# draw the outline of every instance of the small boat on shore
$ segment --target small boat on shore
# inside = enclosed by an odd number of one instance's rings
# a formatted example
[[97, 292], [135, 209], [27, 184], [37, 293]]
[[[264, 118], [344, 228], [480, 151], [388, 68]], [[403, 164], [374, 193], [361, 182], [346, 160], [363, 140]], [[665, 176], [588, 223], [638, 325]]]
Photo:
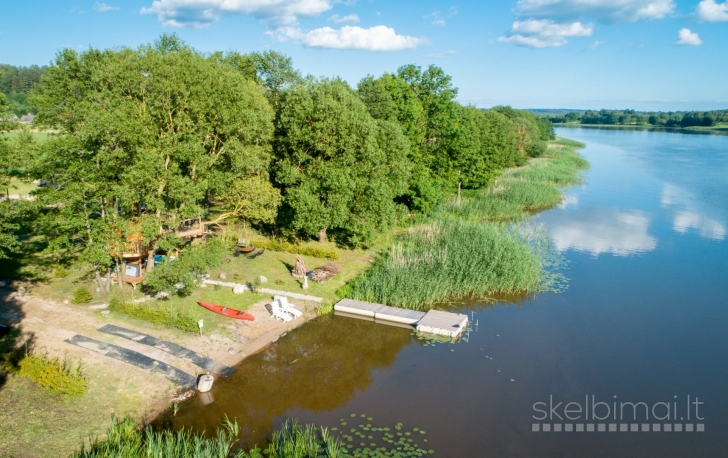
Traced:
[[198, 301], [199, 305], [211, 311], [227, 317], [242, 320], [253, 321], [255, 320], [254, 316], [245, 312], [235, 309], [202, 301]]

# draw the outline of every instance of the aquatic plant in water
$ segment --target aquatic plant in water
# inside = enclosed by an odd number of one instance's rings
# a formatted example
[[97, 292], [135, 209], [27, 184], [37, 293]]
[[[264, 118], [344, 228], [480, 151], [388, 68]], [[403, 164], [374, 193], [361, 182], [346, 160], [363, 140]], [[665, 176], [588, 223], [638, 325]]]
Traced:
[[371, 424], [375, 419], [364, 414], [352, 414], [348, 420], [340, 419], [341, 429], [331, 427], [331, 430], [337, 432], [342, 444], [341, 450], [346, 456], [361, 457], [391, 457], [395, 458], [412, 457], [423, 457], [429, 455], [434, 455], [435, 451], [427, 446], [426, 432], [416, 427], [411, 429], [405, 428], [403, 423], [399, 422], [392, 427], [381, 427]]

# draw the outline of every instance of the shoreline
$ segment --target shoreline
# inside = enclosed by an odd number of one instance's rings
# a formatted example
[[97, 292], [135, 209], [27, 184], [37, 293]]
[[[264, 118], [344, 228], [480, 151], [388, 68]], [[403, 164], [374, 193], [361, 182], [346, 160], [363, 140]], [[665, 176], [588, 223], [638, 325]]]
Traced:
[[600, 124], [585, 124], [563, 123], [554, 123], [554, 128], [586, 128], [588, 129], [641, 130], [660, 132], [684, 133], [693, 134], [728, 135], [728, 126], [710, 127], [674, 127], [662, 126], [640, 125], [622, 125]]

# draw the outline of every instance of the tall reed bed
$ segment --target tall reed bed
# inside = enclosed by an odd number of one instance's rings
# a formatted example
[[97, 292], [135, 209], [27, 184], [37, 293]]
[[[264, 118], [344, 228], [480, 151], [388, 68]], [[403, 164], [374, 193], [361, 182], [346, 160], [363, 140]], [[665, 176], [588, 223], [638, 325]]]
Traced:
[[559, 257], [550, 246], [548, 235], [524, 222], [533, 212], [550, 208], [560, 203], [563, 197], [562, 187], [581, 183], [580, 171], [589, 167], [589, 163], [571, 149], [561, 146], [550, 147], [545, 157], [533, 160], [527, 166], [506, 171], [491, 187], [463, 200], [452, 200], [439, 206], [427, 221], [402, 234], [375, 263], [372, 268], [343, 288], [339, 295], [413, 309], [428, 308], [435, 304], [468, 297], [483, 297], [494, 294], [530, 293], [559, 290], [563, 285], [563, 277], [553, 272], [553, 267], [560, 264]]
[[331, 435], [326, 428], [311, 425], [301, 426], [296, 422], [286, 422], [281, 429], [274, 432], [268, 448], [262, 451], [257, 448], [249, 451], [237, 450], [235, 446], [239, 430], [237, 423], [226, 420], [213, 437], [206, 437], [188, 430], [172, 431], [155, 431], [150, 427], [140, 430], [131, 418], [114, 424], [108, 431], [104, 440], [95, 439], [88, 447], [84, 446], [80, 451], [74, 454], [71, 458], [135, 458], [164, 457], [187, 458], [268, 458], [315, 458], [320, 457], [337, 458], [343, 456], [339, 440]]

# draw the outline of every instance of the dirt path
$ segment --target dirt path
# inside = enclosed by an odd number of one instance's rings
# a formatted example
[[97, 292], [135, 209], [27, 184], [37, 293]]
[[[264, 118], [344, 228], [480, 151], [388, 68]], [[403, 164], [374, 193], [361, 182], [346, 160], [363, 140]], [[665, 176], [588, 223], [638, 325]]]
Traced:
[[[10, 434], [13, 429], [24, 430], [34, 420], [22, 412], [13, 412], [14, 408], [23, 404], [12, 396], [3, 396], [5, 388], [0, 385], [0, 410], [11, 416], [13, 424], [6, 434], [0, 433], [0, 455], [9, 454], [16, 456], [43, 456], [43, 452], [33, 453], [33, 443], [47, 436], [57, 441], [57, 434], [76, 435], [60, 443], [78, 446], [79, 438], [106, 428], [112, 413], [152, 419], [185, 392], [160, 374], [156, 374], [64, 342], [77, 334], [132, 350], [166, 363], [192, 375], [204, 373], [203, 369], [184, 359], [178, 358], [158, 349], [96, 330], [109, 323], [169, 341], [195, 351], [228, 366], [234, 366], [246, 357], [259, 351], [285, 333], [315, 316], [310, 313], [291, 322], [283, 323], [272, 318], [265, 306], [269, 301], [259, 302], [246, 310], [256, 318], [254, 322], [231, 320], [227, 327], [228, 335], [214, 334], [199, 336], [134, 320], [130, 321], [112, 312], [105, 314], [85, 306], [59, 303], [16, 293], [0, 295], [0, 322], [13, 322], [34, 339], [34, 349], [47, 351], [50, 355], [80, 360], [89, 379], [89, 392], [83, 397], [65, 403], [79, 403], [79, 408], [90, 409], [96, 412], [78, 421], [87, 425], [74, 425], [72, 432], [54, 431], [53, 424], [44, 425], [47, 434], [18, 436]], [[303, 310], [303, 304], [293, 300], [294, 305]]]

